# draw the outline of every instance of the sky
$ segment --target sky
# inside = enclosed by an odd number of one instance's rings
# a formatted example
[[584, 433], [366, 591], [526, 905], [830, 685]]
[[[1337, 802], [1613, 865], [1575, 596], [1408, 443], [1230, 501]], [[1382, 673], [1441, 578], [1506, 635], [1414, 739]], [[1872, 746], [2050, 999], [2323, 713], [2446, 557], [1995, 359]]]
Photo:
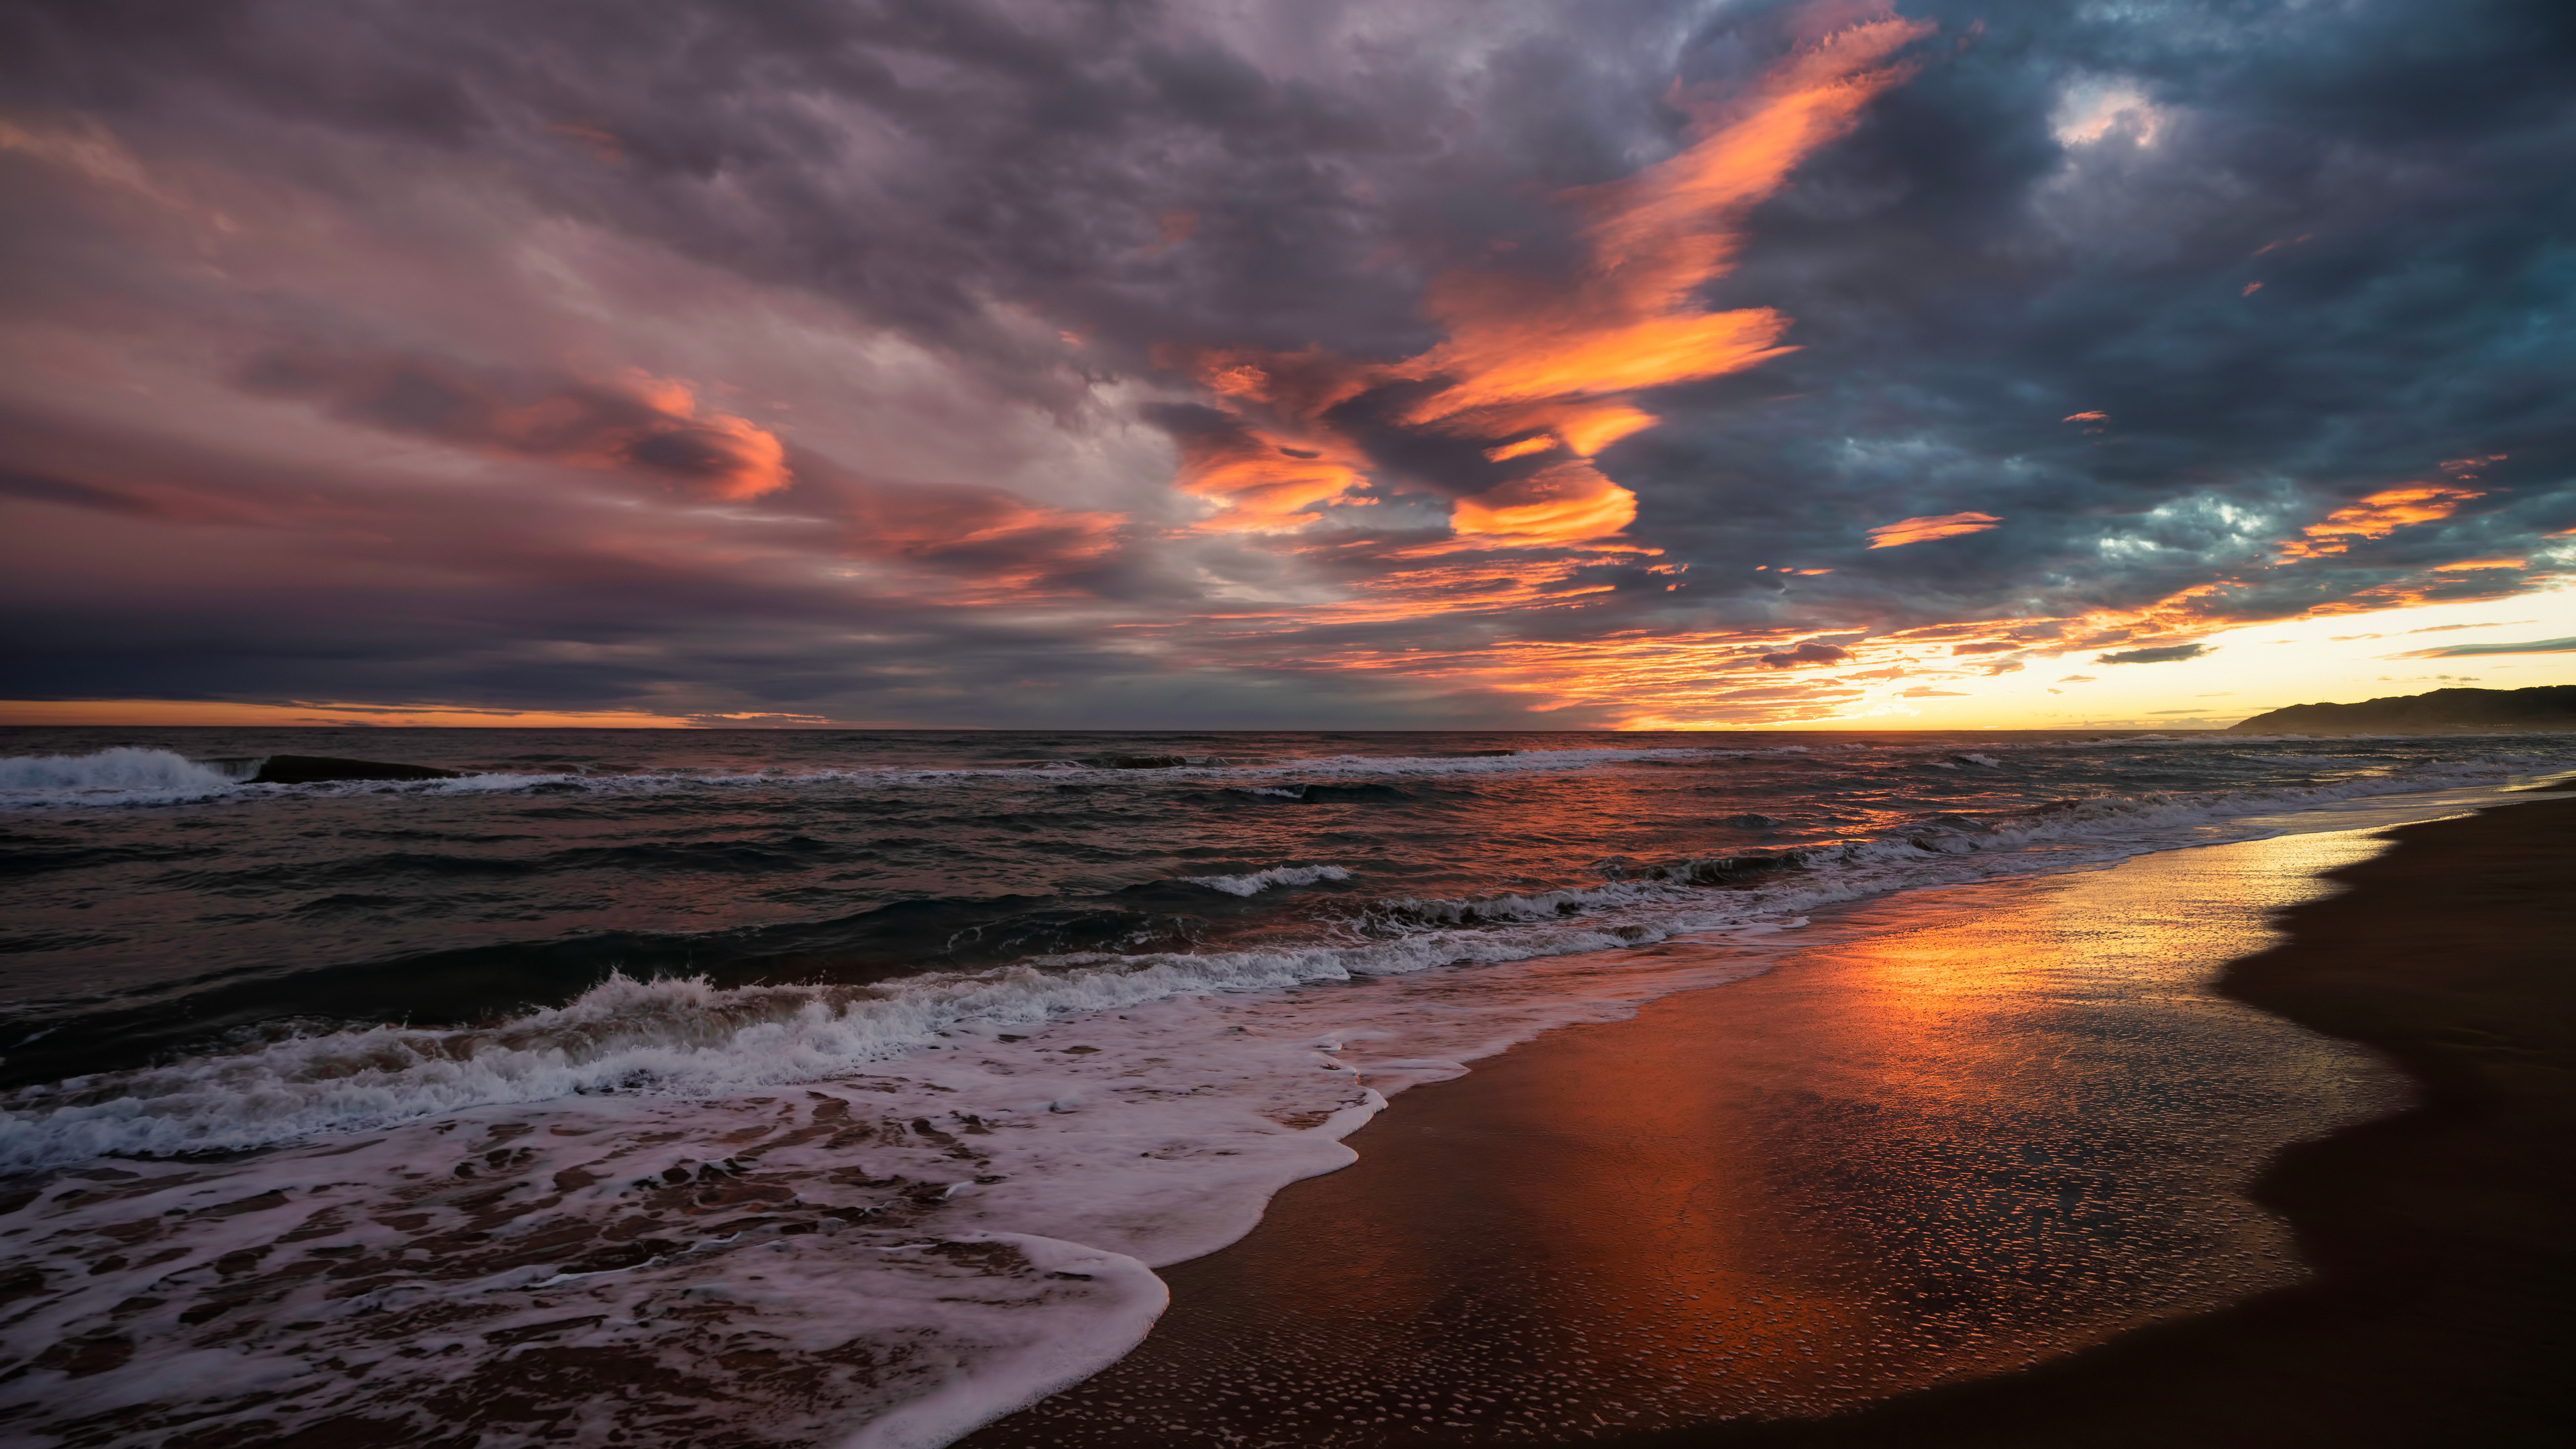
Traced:
[[2291, 703], [2576, 681], [2576, 8], [2517, 0], [2113, 0], [2042, 4], [1848, 0], [764, 0], [763, 4], [16, 0], [0, 30], [0, 723], [392, 723], [1229, 729], [2207, 727]]

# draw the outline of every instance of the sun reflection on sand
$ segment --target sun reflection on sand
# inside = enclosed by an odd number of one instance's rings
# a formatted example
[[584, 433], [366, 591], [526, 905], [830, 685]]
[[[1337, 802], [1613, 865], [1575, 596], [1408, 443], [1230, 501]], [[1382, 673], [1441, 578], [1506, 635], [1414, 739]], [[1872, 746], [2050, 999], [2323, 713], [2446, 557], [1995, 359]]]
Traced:
[[[1144, 1347], [1108, 1373], [970, 1438], [969, 1444], [1199, 1444], [1258, 1429], [1273, 1442], [1324, 1445], [1394, 1442], [1419, 1429], [1458, 1440], [1505, 1442], [1740, 1417], [1804, 1416], [2069, 1353], [2146, 1322], [2206, 1311], [2300, 1278], [2296, 1250], [2278, 1223], [2242, 1197], [2243, 1185], [2277, 1146], [2394, 1108], [2405, 1096], [2394, 1075], [2360, 1053], [2218, 996], [2207, 985], [2224, 962], [2269, 944], [2268, 912], [2330, 890], [2314, 874], [2377, 848], [2358, 831], [2146, 856], [2105, 872], [1914, 894], [1826, 921], [1769, 975], [1650, 1003], [1633, 1023], [1567, 1029], [1479, 1065], [1465, 1081], [1416, 1089], [1355, 1138], [1356, 1166], [1288, 1189], [1251, 1239], [1165, 1273], [1176, 1304]], [[1722, 947], [1674, 943], [1654, 949], [1678, 961]]]

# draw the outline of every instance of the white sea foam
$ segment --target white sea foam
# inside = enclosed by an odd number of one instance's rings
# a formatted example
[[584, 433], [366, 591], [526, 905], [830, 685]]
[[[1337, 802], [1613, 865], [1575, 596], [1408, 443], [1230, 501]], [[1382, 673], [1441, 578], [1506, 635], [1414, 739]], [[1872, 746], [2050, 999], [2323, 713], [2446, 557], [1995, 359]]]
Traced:
[[[1519, 933], [1425, 931], [1363, 944], [1148, 956], [1068, 955], [983, 972], [928, 975], [870, 987], [804, 986], [713, 987], [701, 979], [610, 979], [564, 1007], [539, 1009], [495, 1027], [431, 1030], [389, 1026], [298, 1037], [243, 1052], [84, 1078], [13, 1093], [0, 1113], [0, 1171], [21, 1171], [111, 1155], [247, 1149], [332, 1133], [373, 1130], [460, 1110], [624, 1090], [687, 1098], [828, 1080], [936, 1047], [944, 1032], [1009, 1030], [1179, 998], [1405, 974], [1460, 961], [1509, 962], [1633, 944], [1642, 935], [1577, 926]], [[1711, 912], [1708, 924], [1735, 923], [1737, 915]]]
[[[1816, 752], [1804, 744], [1749, 747], [1701, 746], [1522, 750], [1497, 756], [1325, 756], [1258, 763], [1179, 766], [1150, 772], [1151, 780], [1220, 781], [1247, 795], [1297, 799], [1305, 782], [1547, 774], [1640, 763], [1685, 763], [1807, 756]], [[600, 791], [729, 788], [854, 782], [896, 787], [932, 787], [969, 781], [1028, 779], [1111, 781], [1140, 779], [1139, 771], [1055, 761], [1038, 769], [981, 767], [934, 769], [894, 766], [724, 775], [487, 776], [407, 786], [426, 791], [572, 784]], [[2044, 750], [2201, 746], [2221, 749], [2271, 742], [2271, 737], [2146, 735], [2092, 740], [2077, 738], [1992, 742], [1976, 753], [1959, 752], [1955, 743], [1917, 744], [1893, 740], [1846, 742], [1830, 748], [1900, 755], [1937, 754], [1950, 761], [2000, 769], [2006, 762], [1997, 755]]]
[[[649, 772], [614, 774], [482, 772], [451, 779], [397, 782], [328, 782], [308, 785], [244, 787], [215, 768], [164, 751], [119, 749], [88, 756], [21, 757], [0, 762], [0, 808], [176, 804], [237, 791], [255, 796], [384, 794], [469, 795], [546, 789], [610, 795], [662, 794], [844, 786], [931, 790], [965, 784], [1045, 780], [1090, 782], [1214, 780], [1285, 799], [1300, 798], [1298, 789], [1261, 785], [1262, 780], [1371, 780], [1565, 772], [1643, 760], [1695, 760], [1809, 753], [1802, 745], [1759, 750], [1647, 748], [1526, 751], [1507, 756], [1472, 758], [1336, 756], [1259, 765], [1211, 762], [1144, 771], [1057, 761], [1038, 768], [877, 766], [716, 774]], [[177, 772], [118, 782], [112, 756], [153, 756], [156, 770]], [[27, 767], [31, 783], [43, 779], [36, 767], [62, 767], [71, 783], [9, 787], [12, 767]]]
[[[489, 1105], [227, 1162], [133, 1162], [58, 1181], [29, 1212], [44, 1234], [19, 1250], [42, 1286], [0, 1329], [0, 1349], [21, 1360], [118, 1333], [142, 1351], [77, 1379], [44, 1364], [0, 1388], [0, 1410], [29, 1432], [124, 1409], [102, 1445], [156, 1444], [183, 1416], [191, 1430], [263, 1420], [271, 1436], [349, 1412], [420, 1417], [491, 1410], [526, 1344], [632, 1367], [610, 1395], [552, 1395], [560, 1431], [719, 1413], [728, 1427], [792, 1441], [933, 1447], [1106, 1364], [1138, 1341], [1164, 1301], [1149, 1267], [1204, 1254], [1248, 1231], [1279, 1187], [1353, 1160], [1340, 1141], [1400, 1090], [1558, 1025], [1619, 1018], [1653, 995], [1743, 977], [1766, 961], [1760, 940], [1640, 960], [1555, 956], [1483, 975], [1469, 991], [1443, 972], [1397, 977], [1330, 993], [1272, 990], [1161, 999], [1012, 1033], [961, 1026], [876, 1071], [845, 1070], [792, 1091], [610, 1092], [535, 1104]], [[722, 1008], [740, 995], [631, 984], [598, 1011], [668, 1022], [651, 998]], [[132, 1273], [88, 1270], [144, 1235], [153, 1241], [152, 1295], [138, 1300]], [[802, 1380], [769, 1371], [780, 1360], [817, 1366]], [[502, 1423], [498, 1440], [557, 1437]]]
[[[215, 765], [189, 761], [168, 751], [119, 748], [87, 756], [18, 757], [0, 761], [0, 808], [183, 804], [232, 793], [257, 796], [382, 794], [471, 795], [554, 789], [615, 796], [833, 787], [932, 789], [1033, 780], [1099, 782], [1220, 781], [1243, 795], [1302, 800], [1306, 783], [1549, 774], [1641, 763], [1684, 763], [1811, 755], [1810, 746], [1782, 745], [1749, 748], [1666, 747], [1529, 750], [1489, 757], [1343, 755], [1249, 764], [1217, 760], [1144, 772], [1064, 760], [1033, 768], [876, 766], [715, 774], [652, 772], [617, 774], [484, 772], [452, 779], [405, 782], [332, 782], [300, 786], [244, 786]], [[2106, 750], [2142, 746], [2223, 750], [2308, 738], [2303, 736], [2141, 736], [1994, 742], [1977, 752], [1959, 752], [1953, 743], [1846, 742], [1834, 748], [1899, 756], [1933, 754], [1932, 768], [2004, 768], [2008, 756], [2025, 751]], [[2275, 757], [2285, 763], [2352, 764], [2351, 756]], [[2352, 737], [2351, 744], [2404, 737]]]
[[1325, 881], [1343, 881], [1350, 878], [1350, 871], [1338, 865], [1310, 865], [1272, 868], [1243, 874], [1191, 877], [1182, 878], [1188, 883], [1240, 897], [1250, 897], [1272, 887], [1309, 885]]
[[0, 758], [0, 806], [33, 806], [80, 803], [172, 803], [206, 798], [235, 791], [239, 782], [224, 769], [192, 761], [166, 750], [117, 746], [85, 756], [53, 755]]
[[[464, 1108], [624, 1089], [699, 1096], [826, 1079], [917, 1052], [956, 1028], [1009, 1029], [1180, 997], [1409, 974], [1461, 962], [1500, 963], [1650, 944], [1688, 933], [1741, 928], [1892, 890], [2083, 868], [2151, 850], [2273, 834], [2237, 821], [2333, 803], [2498, 781], [2509, 771], [2497, 761], [2464, 761], [2324, 785], [2257, 791], [2103, 796], [1993, 816], [1985, 826], [1799, 848], [1773, 855], [1685, 861], [1601, 884], [1466, 898], [1385, 900], [1366, 918], [1376, 937], [1198, 953], [1070, 953], [979, 972], [927, 974], [864, 987], [796, 985], [718, 989], [700, 981], [610, 979], [563, 1007], [541, 1009], [495, 1027], [437, 1030], [389, 1026], [292, 1038], [252, 1050], [22, 1090], [0, 1102], [0, 1172], [67, 1164], [103, 1154], [249, 1149], [323, 1133], [373, 1129]], [[1318, 864], [1196, 880], [1230, 895], [1349, 877], [1342, 867]]]
[[[505, 1398], [475, 1389], [530, 1343], [648, 1367], [645, 1402], [572, 1403], [578, 1434], [645, 1407], [675, 1422], [700, 1411], [808, 1441], [856, 1432], [868, 1446], [935, 1446], [1118, 1357], [1144, 1333], [1163, 1300], [1149, 1268], [1207, 1252], [1248, 1230], [1281, 1185], [1352, 1160], [1339, 1140], [1400, 1091], [1558, 1025], [1622, 1017], [1645, 999], [1758, 972], [1813, 907], [1901, 888], [2085, 868], [2149, 850], [2272, 833], [2257, 815], [2496, 781], [2531, 762], [2488, 759], [2293, 790], [2074, 800], [1938, 832], [1793, 850], [1788, 867], [1689, 861], [1594, 886], [1465, 900], [1388, 902], [1375, 936], [1206, 954], [1074, 955], [859, 988], [611, 979], [571, 1003], [479, 1029], [340, 1031], [17, 1093], [0, 1116], [0, 1163], [62, 1169], [8, 1240], [43, 1285], [0, 1330], [0, 1354], [38, 1365], [0, 1390], [22, 1431], [123, 1410], [118, 1447], [166, 1440], [184, 1412], [196, 1431], [266, 1419], [279, 1434], [347, 1412], [413, 1414], [424, 1401]], [[790, 1390], [724, 1366], [747, 1335], [830, 1369]], [[125, 1363], [75, 1378], [42, 1355], [117, 1334], [142, 1347]], [[1298, 866], [1217, 878], [1248, 888], [1343, 878], [1339, 867]], [[149, 1270], [91, 1270], [147, 1236], [156, 1256]], [[271, 1147], [230, 1161], [156, 1154]]]

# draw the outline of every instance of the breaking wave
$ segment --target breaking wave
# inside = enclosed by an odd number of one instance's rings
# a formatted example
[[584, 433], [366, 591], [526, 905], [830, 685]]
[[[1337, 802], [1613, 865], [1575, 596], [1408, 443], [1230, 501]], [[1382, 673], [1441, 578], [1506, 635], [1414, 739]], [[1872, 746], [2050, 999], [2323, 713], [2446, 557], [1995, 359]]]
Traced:
[[204, 798], [232, 791], [240, 783], [235, 776], [218, 766], [192, 761], [169, 750], [118, 746], [87, 755], [49, 755], [0, 758], [0, 804], [76, 803], [101, 800], [171, 802]]
[[1319, 882], [1348, 880], [1351, 874], [1344, 868], [1334, 864], [1272, 868], [1252, 873], [1182, 878], [1188, 883], [1239, 897], [1250, 897], [1272, 887], [1312, 885]]
[[257, 797], [322, 794], [468, 795], [519, 792], [643, 795], [847, 785], [887, 788], [936, 788], [966, 783], [1043, 780], [1094, 783], [1136, 779], [1254, 781], [1236, 788], [1245, 795], [1311, 802], [1410, 798], [1381, 779], [1554, 773], [1634, 762], [1684, 762], [1755, 755], [1810, 753], [1801, 745], [1759, 751], [1673, 748], [1525, 750], [1464, 757], [1338, 756], [1271, 762], [1221, 756], [1122, 756], [1056, 761], [1034, 766], [934, 768], [891, 766], [738, 772], [478, 772], [451, 779], [249, 786], [225, 761], [192, 761], [166, 750], [122, 746], [83, 756], [26, 756], [0, 760], [0, 808], [182, 804], [239, 791]]
[[[1910, 887], [2054, 872], [2159, 849], [2263, 835], [2232, 822], [2332, 802], [2495, 780], [2503, 771], [2490, 762], [2464, 761], [2330, 785], [2220, 794], [2166, 794], [2069, 800], [1914, 836], [1674, 861], [1597, 885], [1464, 899], [1389, 899], [1365, 912], [1356, 939], [1214, 951], [1066, 952], [981, 971], [936, 973], [867, 985], [712, 986], [704, 978], [636, 980], [617, 973], [564, 1006], [531, 1011], [495, 1026], [442, 1031], [388, 1026], [301, 1036], [236, 1053], [31, 1087], [0, 1102], [0, 1172], [64, 1163], [108, 1153], [160, 1154], [255, 1147], [326, 1131], [367, 1129], [467, 1107], [620, 1091], [702, 1096], [841, 1075], [936, 1045], [944, 1031], [1022, 1027], [1170, 999], [1614, 949], [1781, 920], [1825, 905]], [[1234, 896], [1349, 877], [1343, 867], [1315, 864], [1190, 881]]]

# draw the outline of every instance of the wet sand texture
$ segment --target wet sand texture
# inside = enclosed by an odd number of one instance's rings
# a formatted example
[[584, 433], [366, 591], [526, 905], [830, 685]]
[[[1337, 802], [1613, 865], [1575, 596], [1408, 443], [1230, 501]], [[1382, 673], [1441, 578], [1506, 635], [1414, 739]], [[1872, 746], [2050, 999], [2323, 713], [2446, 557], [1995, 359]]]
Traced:
[[1284, 1190], [1259, 1228], [1232, 1248], [1164, 1270], [1175, 1304], [1143, 1346], [1106, 1373], [966, 1440], [977, 1449], [1045, 1445], [1565, 1443], [1687, 1425], [1678, 1445], [2010, 1371], [2102, 1344], [2145, 1323], [2210, 1312], [2301, 1278], [2290, 1233], [2243, 1197], [2244, 1184], [2280, 1146], [2403, 1107], [2405, 1084], [2378, 1059], [2212, 990], [2226, 964], [2271, 944], [2268, 910], [2332, 892], [2317, 873], [2378, 849], [2352, 832], [2146, 856], [2105, 872], [1897, 896], [1817, 927], [1818, 942], [1762, 978], [1661, 999], [1627, 1023], [1569, 1027], [1482, 1062], [1468, 1078], [1416, 1088], [1351, 1140], [1357, 1164]]
[[2391, 853], [2333, 872], [2352, 892], [2291, 910], [2288, 942], [2231, 968], [2222, 989], [2273, 1012], [2386, 1051], [2425, 1086], [2421, 1108], [2287, 1151], [2257, 1183], [2258, 1197], [2291, 1221], [2318, 1279], [2207, 1318], [2163, 1326], [2040, 1371], [1892, 1403], [1857, 1416], [1750, 1432], [1689, 1431], [1634, 1441], [1657, 1446], [2104, 1445], [2564, 1445], [2576, 1431], [2576, 1110], [2576, 803], [2551, 801], [2400, 828]]

